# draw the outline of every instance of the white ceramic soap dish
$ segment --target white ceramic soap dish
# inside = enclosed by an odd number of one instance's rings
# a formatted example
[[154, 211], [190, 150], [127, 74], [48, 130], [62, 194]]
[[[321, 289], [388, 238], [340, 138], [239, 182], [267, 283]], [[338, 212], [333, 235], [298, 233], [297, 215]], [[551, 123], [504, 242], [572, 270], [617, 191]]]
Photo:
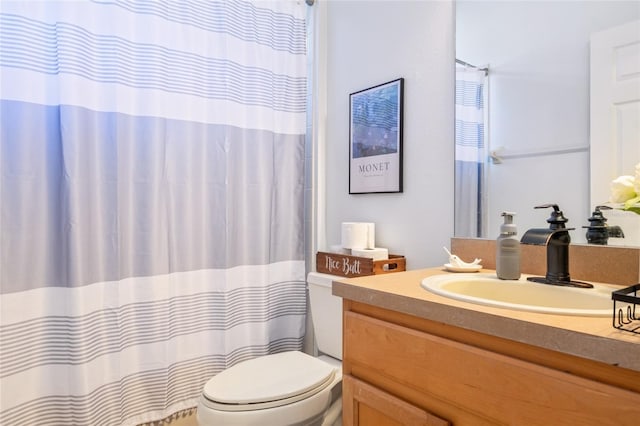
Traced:
[[470, 263], [462, 261], [458, 256], [454, 255], [445, 247], [443, 247], [449, 256], [449, 263], [444, 264], [445, 270], [452, 272], [477, 272], [482, 269], [481, 260], [477, 258], [472, 262]]
[[449, 263], [445, 263], [447, 264], [444, 264], [445, 269], [450, 272], [477, 272], [481, 270], [482, 269], [482, 265], [476, 264], [477, 265], [465, 266], [456, 266]]

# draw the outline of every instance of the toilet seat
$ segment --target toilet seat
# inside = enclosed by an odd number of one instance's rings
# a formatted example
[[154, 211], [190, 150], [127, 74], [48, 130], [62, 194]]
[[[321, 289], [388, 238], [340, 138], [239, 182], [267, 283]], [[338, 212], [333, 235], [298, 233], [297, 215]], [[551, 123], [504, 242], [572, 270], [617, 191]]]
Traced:
[[298, 351], [292, 351], [264, 356], [237, 364], [215, 376], [206, 383], [203, 394], [206, 406], [213, 409], [223, 411], [250, 411], [278, 407], [306, 399], [320, 392], [334, 382], [338, 369], [324, 361]]

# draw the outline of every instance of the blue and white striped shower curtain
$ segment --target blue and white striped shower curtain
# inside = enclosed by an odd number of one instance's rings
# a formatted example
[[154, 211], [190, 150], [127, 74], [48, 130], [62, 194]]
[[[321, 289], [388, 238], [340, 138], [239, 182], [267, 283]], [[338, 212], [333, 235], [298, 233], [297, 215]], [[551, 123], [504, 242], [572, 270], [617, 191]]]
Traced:
[[301, 347], [306, 313], [304, 276], [303, 219], [305, 104], [306, 100], [305, 3], [296, 1], [230, 1], [81, 0], [73, 1], [2, 1], [0, 12], [0, 181], [1, 209], [0, 298], [0, 423], [7, 426], [44, 425], [131, 425], [162, 419], [194, 406], [204, 383], [217, 372], [245, 358]]
[[485, 150], [485, 92], [486, 71], [464, 66], [456, 66], [455, 116], [455, 213], [454, 232], [456, 236], [465, 237], [486, 237], [486, 208], [484, 184], [486, 155]]

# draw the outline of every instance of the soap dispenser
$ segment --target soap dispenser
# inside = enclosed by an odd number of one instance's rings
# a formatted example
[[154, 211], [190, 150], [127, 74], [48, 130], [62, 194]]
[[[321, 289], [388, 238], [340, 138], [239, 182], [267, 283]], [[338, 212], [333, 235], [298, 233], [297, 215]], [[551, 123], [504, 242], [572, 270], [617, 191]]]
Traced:
[[520, 240], [516, 238], [517, 232], [516, 226], [513, 222], [513, 217], [516, 213], [508, 212], [504, 212], [500, 215], [504, 218], [504, 222], [500, 228], [500, 234], [497, 239], [496, 262], [496, 272], [498, 278], [506, 280], [516, 280], [520, 278]]

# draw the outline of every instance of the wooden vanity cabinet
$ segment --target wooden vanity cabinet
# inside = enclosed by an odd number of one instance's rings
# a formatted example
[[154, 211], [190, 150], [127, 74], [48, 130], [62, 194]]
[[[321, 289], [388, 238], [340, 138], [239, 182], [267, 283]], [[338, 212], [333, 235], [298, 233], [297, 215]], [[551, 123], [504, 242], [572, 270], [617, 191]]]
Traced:
[[343, 323], [343, 424], [348, 425], [384, 426], [389, 425], [543, 425], [566, 426], [585, 425], [637, 425], [640, 418], [640, 373], [483, 334], [345, 299]]

